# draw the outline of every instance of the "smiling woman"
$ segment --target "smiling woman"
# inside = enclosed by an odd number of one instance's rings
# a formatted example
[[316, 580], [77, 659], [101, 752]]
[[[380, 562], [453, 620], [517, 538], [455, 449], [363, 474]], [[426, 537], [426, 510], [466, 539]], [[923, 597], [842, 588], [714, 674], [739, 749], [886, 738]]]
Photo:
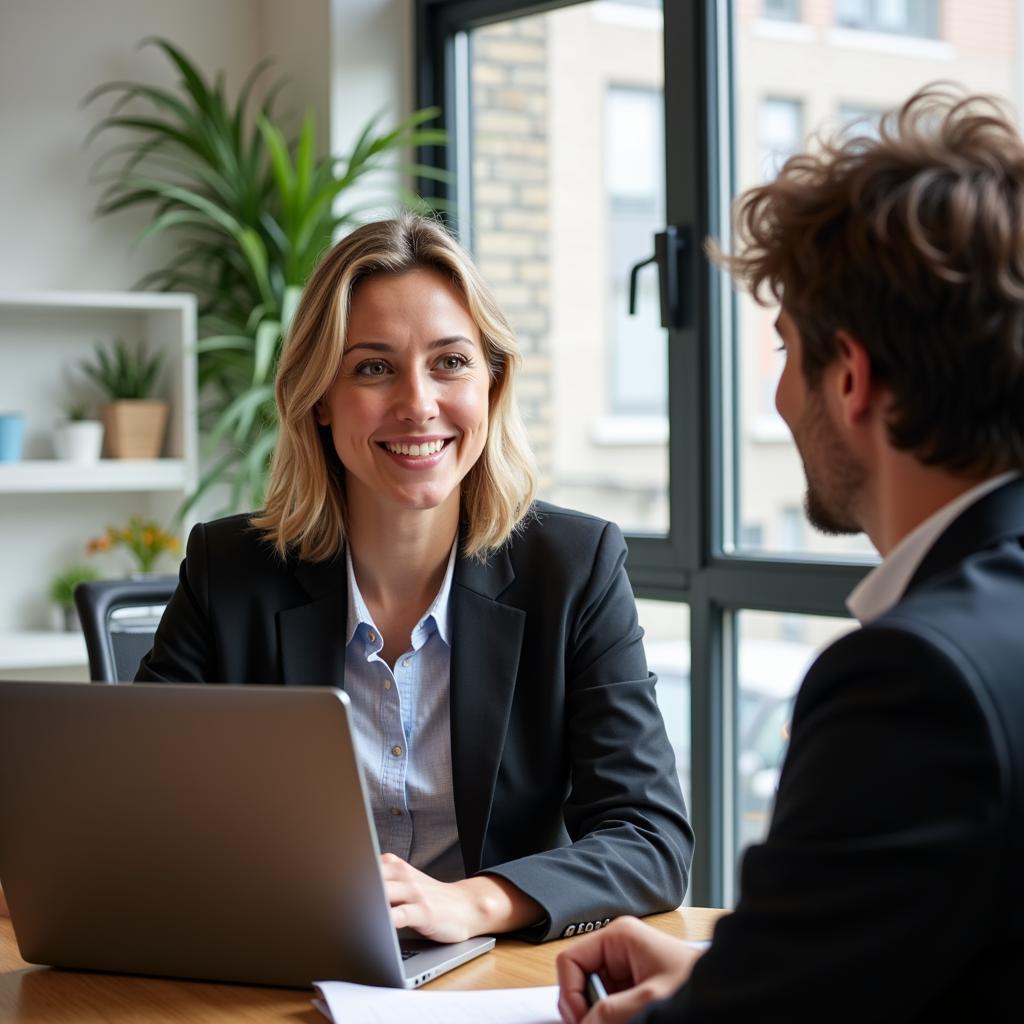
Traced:
[[439, 224], [411, 216], [364, 226], [328, 252], [306, 286], [279, 369], [276, 390], [281, 427], [265, 511], [195, 527], [177, 589], [139, 673], [139, 680], [329, 685], [346, 689], [382, 855], [381, 869], [396, 923], [443, 942], [482, 933], [515, 931], [536, 941], [601, 926], [620, 913], [644, 914], [677, 906], [685, 893], [693, 838], [645, 658], [619, 529], [609, 522], [534, 501], [534, 469], [512, 390], [519, 358], [515, 336], [468, 257]]
[[479, 332], [464, 302], [440, 273], [418, 268], [399, 275], [375, 276], [363, 282], [353, 296], [347, 323], [347, 338], [338, 374], [317, 408], [317, 423], [330, 427], [336, 453], [346, 469], [347, 499], [351, 516], [355, 507], [366, 508], [355, 516], [362, 520], [399, 515], [399, 509], [420, 512], [431, 509], [451, 522], [453, 536], [459, 510], [460, 484], [482, 454], [487, 435], [490, 380]]

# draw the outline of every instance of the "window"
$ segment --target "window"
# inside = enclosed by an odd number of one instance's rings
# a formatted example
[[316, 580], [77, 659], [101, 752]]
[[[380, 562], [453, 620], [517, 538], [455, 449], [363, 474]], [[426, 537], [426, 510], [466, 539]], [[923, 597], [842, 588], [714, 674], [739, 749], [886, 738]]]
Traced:
[[803, 676], [820, 651], [838, 637], [856, 627], [849, 620], [743, 611], [736, 615], [736, 755], [733, 761], [732, 782], [736, 812], [734, 824], [736, 849], [741, 853], [750, 843], [760, 841], [766, 831], [789, 738], [789, 725], [796, 693]]
[[765, 180], [773, 179], [787, 159], [802, 147], [802, 103], [798, 100], [767, 97], [761, 101], [758, 116], [759, 165], [761, 177]]
[[799, 0], [764, 0], [762, 11], [764, 17], [775, 20], [796, 22], [801, 20], [800, 4]]
[[837, 24], [842, 27], [926, 38], [938, 38], [938, 0], [837, 0], [836, 9]]
[[[1016, 55], [1013, 5], [991, 5], [982, 24], [969, 0], [946, 0], [944, 26], [972, 26], [964, 41], [951, 34], [948, 47], [923, 47], [914, 34], [938, 34], [938, 4], [841, 4], [840, 24], [890, 35], [870, 51], [849, 46], [849, 34], [765, 32], [763, 20], [796, 4], [671, 3], [628, 7], [610, 0], [419, 0], [421, 104], [441, 103], [455, 138], [438, 158], [455, 172], [454, 204], [484, 272], [521, 333], [527, 366], [522, 396], [545, 473], [544, 493], [557, 501], [617, 520], [628, 533], [630, 570], [662, 707], [699, 837], [691, 898], [699, 906], [733, 902], [739, 851], [764, 833], [785, 748], [792, 698], [806, 665], [831, 638], [854, 627], [844, 598], [877, 558], [864, 537], [825, 538], [805, 524], [802, 509], [805, 480], [798, 452], [773, 406], [779, 363], [772, 326], [775, 315], [742, 297], [702, 258], [700, 241], [709, 234], [727, 240], [729, 205], [735, 195], [769, 176], [816, 131], [891, 108], [924, 82], [954, 77], [979, 90], [1014, 96]], [[624, 313], [627, 270], [656, 249], [649, 232], [676, 225], [685, 239], [678, 284], [684, 312], [668, 330], [659, 327], [653, 267], [640, 272], [637, 318]]]
[[[419, 0], [420, 104], [441, 103], [453, 139], [434, 159], [454, 172], [453, 200], [461, 230], [519, 333], [527, 365], [520, 396], [542, 464], [546, 497], [618, 521], [629, 539], [629, 565], [658, 694], [695, 828], [699, 836], [690, 899], [697, 905], [722, 905], [732, 901], [735, 856], [758, 820], [735, 783], [736, 761], [761, 698], [751, 692], [761, 685], [745, 667], [738, 689], [730, 665], [751, 658], [736, 646], [747, 614], [770, 614], [755, 640], [805, 654], [816, 641], [807, 614], [843, 616], [842, 599], [864, 571], [859, 566], [799, 566], [762, 557], [784, 532], [798, 535], [791, 515], [799, 508], [800, 472], [778, 425], [760, 440], [746, 438], [749, 419], [731, 420], [734, 319], [727, 287], [711, 273], [699, 247], [706, 234], [724, 235], [730, 158], [722, 147], [733, 130], [716, 119], [727, 103], [728, 84], [703, 72], [729, 11], [723, 2], [710, 22], [711, 4], [646, 5], [647, 11], [604, 0], [540, 3], [536, 0]], [[777, 162], [800, 145], [810, 107], [802, 96], [773, 80], [752, 92], [758, 144], [737, 154], [757, 180], [762, 154]], [[682, 239], [677, 285], [681, 302], [669, 329], [661, 329], [654, 267], [640, 271], [637, 317], [624, 313], [629, 266], [655, 252], [653, 233], [676, 225]], [[737, 515], [745, 490], [732, 475], [734, 452], [761, 445], [767, 456], [757, 514]], [[753, 370], [765, 412], [778, 362], [769, 342], [766, 362]], [[779, 757], [776, 722], [766, 722], [755, 747], [768, 760]], [[793, 689], [798, 679], [791, 672], [778, 684]], [[756, 19], [760, 7], [742, 5]]]
[[688, 608], [684, 605], [672, 602], [644, 600], [638, 600], [638, 615], [645, 634], [644, 642], [649, 668], [658, 678], [656, 690], [659, 707], [665, 720], [669, 739], [674, 751], [682, 790], [689, 807], [692, 795], [691, 770], [691, 732], [690, 711], [691, 701], [689, 623]]
[[630, 268], [653, 252], [653, 236], [666, 221], [661, 6], [647, 2], [621, 19], [606, 0], [471, 27], [466, 33], [465, 78], [473, 129], [465, 141], [468, 188], [459, 215], [473, 226], [470, 242], [480, 267], [512, 321], [526, 355], [519, 396], [542, 472], [541, 494], [546, 500], [613, 518], [627, 531], [657, 537], [668, 532], [667, 343], [660, 321], [657, 279], [653, 271], [641, 274], [636, 316], [627, 312]]
[[843, 102], [839, 104], [838, 113], [839, 128], [845, 132], [868, 137], [877, 137], [880, 119], [885, 112], [883, 108], [857, 103]]
[[629, 271], [632, 266], [649, 255], [653, 236], [665, 222], [664, 204], [663, 103], [660, 90], [610, 87], [607, 96], [605, 130], [605, 163], [608, 194], [608, 286], [609, 307], [606, 321], [609, 347], [609, 412], [613, 415], [656, 417], [663, 420], [666, 414], [667, 386], [666, 348], [659, 318], [659, 299], [656, 279], [651, 273], [643, 277], [635, 315], [628, 314]]

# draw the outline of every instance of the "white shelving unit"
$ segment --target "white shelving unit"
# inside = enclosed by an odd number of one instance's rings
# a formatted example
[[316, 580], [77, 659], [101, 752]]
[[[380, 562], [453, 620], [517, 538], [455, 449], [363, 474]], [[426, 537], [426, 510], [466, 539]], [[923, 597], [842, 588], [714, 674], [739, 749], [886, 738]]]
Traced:
[[[24, 675], [86, 678], [85, 647], [80, 635], [52, 631], [53, 613], [46, 594], [52, 577], [73, 562], [89, 561], [84, 544], [110, 525], [122, 525], [133, 513], [167, 524], [196, 483], [198, 459], [196, 428], [195, 301], [191, 295], [144, 293], [0, 293], [0, 411], [23, 413], [26, 423], [23, 461], [0, 464], [0, 678]], [[102, 397], [81, 371], [81, 362], [91, 357], [96, 341], [107, 344], [117, 337], [133, 344], [143, 340], [149, 351], [165, 353], [157, 393], [170, 401], [170, 414], [162, 457], [152, 460], [103, 460], [84, 467], [53, 458], [52, 428], [72, 399], [101, 403]], [[114, 552], [94, 558], [98, 569], [112, 576], [132, 569], [127, 552]], [[169, 558], [161, 567], [172, 571], [175, 562]]]
[[14, 464], [0, 464], [0, 494], [99, 492], [115, 492], [143, 489], [151, 491], [180, 491], [184, 489], [186, 477], [186, 466], [182, 459], [162, 458], [153, 460], [125, 460], [103, 459], [99, 464], [88, 466], [51, 460], [35, 460]]

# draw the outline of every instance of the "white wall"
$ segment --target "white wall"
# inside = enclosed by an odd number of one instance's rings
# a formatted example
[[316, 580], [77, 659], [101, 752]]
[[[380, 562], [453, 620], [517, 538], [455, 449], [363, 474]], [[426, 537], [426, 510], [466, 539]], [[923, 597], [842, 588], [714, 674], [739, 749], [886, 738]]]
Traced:
[[332, 0], [331, 35], [333, 76], [331, 83], [331, 128], [332, 150], [337, 153], [347, 153], [368, 118], [381, 110], [393, 121], [411, 112], [414, 98], [413, 0]]
[[310, 106], [316, 111], [318, 152], [325, 155], [330, 145], [330, 94], [331, 76], [330, 13], [333, 0], [260, 0], [263, 16], [260, 22], [258, 59], [267, 54], [275, 58], [275, 69], [288, 76], [289, 84], [281, 97], [280, 110], [294, 112], [296, 128], [301, 122], [300, 118]]
[[118, 78], [172, 85], [177, 76], [156, 48], [135, 49], [139, 40], [152, 34], [169, 38], [209, 74], [223, 68], [231, 96], [251, 67], [267, 53], [278, 57], [275, 70], [292, 78], [277, 109], [301, 112], [310, 104], [317, 110], [322, 150], [330, 137], [335, 150], [347, 150], [357, 129], [371, 112], [386, 106], [396, 115], [411, 110], [411, 0], [0, 0], [0, 289], [126, 289], [168, 253], [168, 239], [157, 239], [132, 250], [131, 241], [148, 221], [147, 213], [132, 211], [97, 219], [94, 212], [101, 188], [88, 177], [94, 159], [115, 141], [112, 134], [83, 150], [83, 140], [108, 106], [102, 99], [83, 112], [79, 102], [96, 85]]

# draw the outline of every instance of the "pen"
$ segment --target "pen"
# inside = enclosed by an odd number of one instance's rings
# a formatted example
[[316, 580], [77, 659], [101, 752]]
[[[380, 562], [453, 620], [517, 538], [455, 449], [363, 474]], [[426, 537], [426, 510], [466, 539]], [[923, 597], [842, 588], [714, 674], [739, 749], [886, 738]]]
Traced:
[[587, 973], [585, 988], [585, 996], [588, 1007], [592, 1007], [600, 1000], [607, 998], [607, 991], [600, 976], [595, 972]]

